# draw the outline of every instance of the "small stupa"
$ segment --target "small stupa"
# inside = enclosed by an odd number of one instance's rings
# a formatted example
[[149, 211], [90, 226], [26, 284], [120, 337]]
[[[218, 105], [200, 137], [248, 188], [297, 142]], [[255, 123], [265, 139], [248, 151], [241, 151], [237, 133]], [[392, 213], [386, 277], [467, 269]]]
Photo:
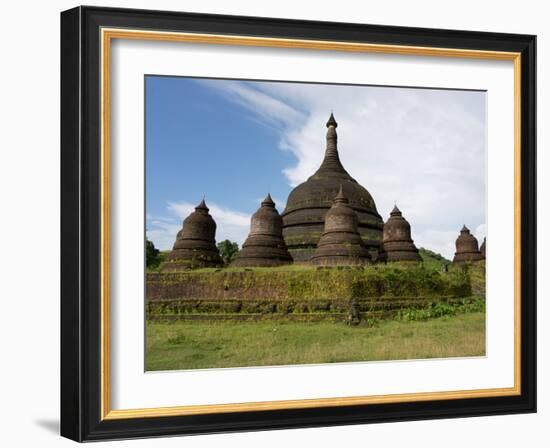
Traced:
[[251, 219], [251, 227], [250, 232], [235, 260], [233, 261], [232, 266], [247, 267], [270, 267], [283, 265], [292, 263], [292, 259], [283, 238], [282, 229], [282, 220], [269, 193], [266, 198], [262, 201], [261, 206], [254, 214]]
[[456, 250], [455, 255], [453, 259], [453, 263], [461, 263], [478, 261], [483, 259], [478, 246], [478, 242], [474, 235], [471, 234], [469, 229], [464, 225], [461, 231], [459, 236], [456, 241]]
[[195, 209], [183, 222], [182, 229], [178, 232], [175, 243], [162, 270], [167, 272], [206, 267], [217, 267], [223, 264], [215, 242], [216, 224], [213, 218], [209, 213], [209, 209], [203, 199]]
[[480, 247], [480, 252], [482, 256], [483, 259], [486, 259], [486, 238], [485, 236], [481, 246]]
[[358, 231], [358, 217], [355, 211], [350, 207], [348, 199], [344, 194], [342, 186], [333, 201], [333, 205], [325, 215], [324, 231], [310, 262], [316, 265], [363, 265], [371, 262], [371, 256], [365, 244]]
[[383, 233], [383, 237], [382, 250], [378, 259], [380, 261], [394, 262], [409, 261], [418, 262], [422, 260], [416, 247], [411, 237], [411, 228], [409, 223], [403, 216], [396, 204], [390, 214], [390, 217], [384, 226]]

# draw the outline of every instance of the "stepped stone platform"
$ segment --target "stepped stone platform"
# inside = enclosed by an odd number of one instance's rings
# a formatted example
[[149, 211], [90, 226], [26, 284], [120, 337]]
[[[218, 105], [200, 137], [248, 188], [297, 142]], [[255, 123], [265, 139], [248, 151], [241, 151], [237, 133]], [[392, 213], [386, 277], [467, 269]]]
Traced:
[[338, 267], [310, 267], [299, 270], [288, 268], [224, 269], [167, 273], [151, 273], [147, 274], [146, 295], [147, 315], [149, 319], [250, 320], [281, 318], [292, 320], [345, 320], [351, 310], [361, 313], [363, 317], [390, 318], [403, 308], [427, 308], [438, 302], [457, 303], [473, 295], [469, 270], [458, 269], [442, 272], [415, 267], [397, 267], [393, 265], [346, 268]]

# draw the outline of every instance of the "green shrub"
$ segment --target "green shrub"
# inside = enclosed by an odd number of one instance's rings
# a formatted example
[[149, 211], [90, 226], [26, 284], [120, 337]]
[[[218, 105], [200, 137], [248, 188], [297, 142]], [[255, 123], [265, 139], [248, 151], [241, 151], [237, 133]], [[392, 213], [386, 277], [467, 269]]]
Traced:
[[469, 297], [455, 304], [452, 304], [444, 302], [432, 303], [426, 308], [407, 308], [399, 310], [396, 314], [394, 319], [400, 321], [418, 321], [447, 316], [454, 316], [460, 313], [462, 314], [476, 312], [485, 312], [485, 300], [480, 297]]

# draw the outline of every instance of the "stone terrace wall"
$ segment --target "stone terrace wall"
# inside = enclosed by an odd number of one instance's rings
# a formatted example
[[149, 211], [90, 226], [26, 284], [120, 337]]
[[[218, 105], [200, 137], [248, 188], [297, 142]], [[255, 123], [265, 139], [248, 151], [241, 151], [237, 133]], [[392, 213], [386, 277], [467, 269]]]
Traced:
[[472, 295], [472, 290], [469, 271], [455, 270], [445, 273], [416, 266], [393, 266], [370, 266], [362, 268], [290, 268], [233, 270], [229, 269], [193, 271], [178, 273], [151, 273], [147, 275], [147, 309], [149, 318], [206, 319], [251, 319], [271, 317], [283, 317], [302, 320], [331, 319], [341, 320], [347, 316], [352, 306], [359, 312], [370, 317], [384, 317], [393, 315], [401, 308], [424, 308], [441, 301], [454, 303]]

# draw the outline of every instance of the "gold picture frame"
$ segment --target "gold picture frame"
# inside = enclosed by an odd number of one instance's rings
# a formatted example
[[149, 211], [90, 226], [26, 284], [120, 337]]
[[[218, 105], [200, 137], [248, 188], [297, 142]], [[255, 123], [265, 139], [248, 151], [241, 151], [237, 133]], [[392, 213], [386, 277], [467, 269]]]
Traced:
[[[525, 176], [531, 169], [531, 155], [534, 151], [534, 144], [525, 133], [532, 125], [533, 116], [525, 112], [532, 109], [531, 95], [534, 90], [534, 75], [530, 69], [532, 63], [534, 38], [529, 36], [502, 37], [502, 49], [491, 48], [490, 36], [464, 36], [457, 32], [447, 32], [443, 38], [433, 30], [424, 30], [426, 42], [408, 45], [406, 35], [397, 43], [387, 30], [375, 31], [383, 38], [386, 32], [386, 43], [374, 38], [365, 24], [365, 42], [297, 37], [277, 37], [276, 27], [300, 27], [296, 24], [272, 21], [266, 32], [269, 36], [248, 35], [243, 28], [243, 34], [224, 33], [221, 25], [212, 17], [213, 28], [217, 27], [217, 32], [198, 32], [193, 25], [195, 17], [180, 15], [182, 28], [191, 30], [173, 31], [168, 24], [169, 20], [177, 20], [179, 14], [150, 12], [144, 16], [157, 26], [153, 29], [133, 24], [130, 12], [109, 12], [116, 17], [103, 20], [102, 8], [79, 8], [63, 13], [65, 32], [72, 35], [85, 32], [75, 24], [88, 20], [96, 34], [79, 37], [92, 39], [98, 51], [94, 58], [98, 71], [98, 87], [97, 94], [100, 122], [97, 130], [98, 152], [98, 202], [99, 242], [98, 261], [99, 284], [97, 333], [99, 337], [97, 365], [99, 369], [97, 380], [99, 405], [87, 410], [87, 418], [95, 421], [99, 427], [112, 423], [121, 422], [122, 427], [96, 436], [89, 425], [87, 435], [82, 434], [82, 422], [76, 423], [67, 417], [64, 434], [72, 438], [86, 440], [95, 438], [132, 436], [132, 431], [125, 429], [128, 422], [148, 420], [148, 435], [159, 431], [155, 420], [166, 418], [184, 419], [189, 417], [234, 414], [234, 418], [243, 413], [260, 413], [268, 411], [317, 410], [325, 407], [327, 412], [338, 412], [338, 408], [350, 408], [363, 409], [367, 406], [406, 403], [414, 403], [421, 407], [423, 403], [445, 402], [450, 407], [453, 401], [479, 399], [509, 399], [509, 403], [533, 402], [532, 387], [525, 388], [526, 381], [532, 381], [532, 350], [526, 351], [526, 331], [534, 331], [523, 326], [525, 322], [534, 322], [534, 312], [524, 302], [535, 298], [525, 296], [525, 268], [533, 274], [533, 250], [531, 245], [526, 243], [522, 224], [527, 219], [529, 227], [533, 226], [531, 197], [526, 201], [525, 187], [533, 181]], [[514, 292], [514, 387], [503, 388], [348, 397], [206, 405], [195, 405], [134, 409], [111, 409], [110, 295], [111, 275], [110, 256], [111, 236], [111, 45], [116, 39], [280, 48], [363, 53], [372, 53], [512, 61], [514, 66]], [[82, 49], [78, 46], [67, 58], [66, 66], [82, 64]], [[340, 24], [321, 24], [318, 29], [341, 29], [345, 35], [345, 27]], [[65, 358], [64, 363], [73, 365], [78, 360]], [[473, 37], [477, 39], [477, 48], [470, 48]], [[158, 29], [163, 19], [167, 22], [166, 29]], [[469, 42], [470, 47], [461, 47], [459, 42]], [[65, 76], [74, 76], [74, 71], [67, 70]], [[198, 424], [190, 433], [205, 427]], [[67, 246], [67, 252], [81, 249]], [[79, 397], [79, 406], [87, 407]], [[76, 123], [67, 123], [68, 128], [74, 127]], [[527, 258], [532, 261], [528, 267], [525, 262]], [[82, 94], [79, 89], [76, 94], [80, 99]], [[62, 151], [74, 150], [63, 147]], [[79, 53], [80, 59], [73, 59]], [[526, 365], [529, 371], [525, 377]]]

